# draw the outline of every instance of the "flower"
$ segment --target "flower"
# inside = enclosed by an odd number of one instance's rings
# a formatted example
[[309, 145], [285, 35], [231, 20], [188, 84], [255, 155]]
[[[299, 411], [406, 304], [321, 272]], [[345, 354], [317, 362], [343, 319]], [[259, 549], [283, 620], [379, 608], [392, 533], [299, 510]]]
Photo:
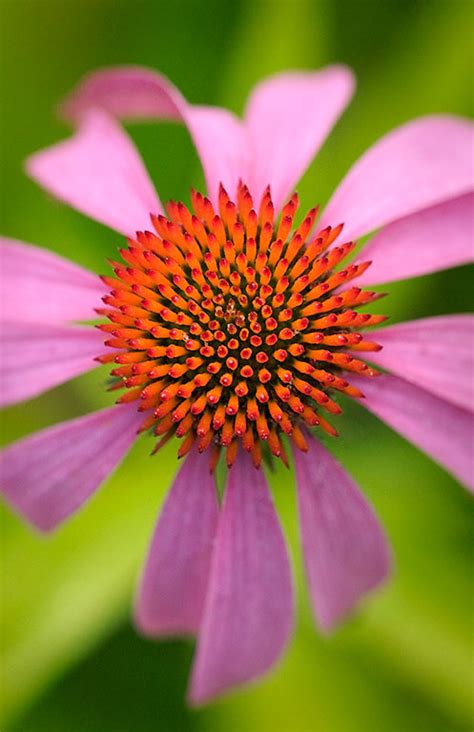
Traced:
[[[286, 461], [285, 441], [291, 446], [295, 468], [303, 549], [314, 614], [325, 632], [349, 613], [362, 595], [384, 581], [390, 569], [390, 549], [372, 508], [319, 439], [322, 434], [334, 435], [340, 394], [362, 399], [363, 405], [431, 456], [472, 489], [472, 316], [460, 315], [435, 317], [364, 332], [385, 319], [356, 309], [381, 297], [360, 285], [386, 283], [465, 263], [472, 259], [473, 127], [468, 121], [444, 115], [417, 119], [386, 135], [358, 160], [336, 191], [319, 222], [314, 208], [296, 224], [297, 196], [291, 191], [353, 94], [353, 77], [345, 67], [335, 66], [318, 71], [281, 74], [259, 84], [250, 97], [243, 121], [223, 109], [190, 105], [163, 76], [138, 68], [109, 69], [88, 76], [63, 104], [62, 113], [78, 127], [73, 137], [33, 156], [26, 165], [31, 176], [52, 194], [128, 237], [119, 262], [111, 263], [116, 276], [101, 279], [50, 253], [16, 241], [3, 239], [2, 403], [25, 400], [92, 368], [98, 362], [113, 362], [113, 388], [125, 387], [119, 405], [52, 427], [8, 446], [2, 455], [2, 491], [8, 503], [38, 529], [49, 532], [85, 502], [120, 461], [140, 431], [154, 431], [164, 441], [177, 434], [184, 459], [159, 516], [136, 601], [136, 625], [148, 635], [197, 634], [198, 640], [189, 697], [198, 704], [266, 672], [282, 653], [292, 629], [293, 612], [291, 572], [284, 541], [261, 464], [271, 455]], [[191, 192], [192, 211], [182, 203], [169, 203], [166, 216], [136, 151], [118, 119], [171, 119], [187, 125], [204, 166], [208, 196]], [[222, 506], [217, 503], [213, 469], [222, 452], [229, 467]], [[374, 234], [353, 263], [346, 263], [357, 238]], [[72, 323], [94, 318], [97, 312], [110, 321], [97, 328]]]

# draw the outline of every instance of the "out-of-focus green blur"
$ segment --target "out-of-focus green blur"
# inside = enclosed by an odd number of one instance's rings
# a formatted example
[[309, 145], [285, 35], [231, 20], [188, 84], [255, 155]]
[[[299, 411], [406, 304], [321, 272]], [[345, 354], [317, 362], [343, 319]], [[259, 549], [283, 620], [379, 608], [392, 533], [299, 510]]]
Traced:
[[[150, 459], [150, 442], [143, 438], [92, 502], [52, 537], [40, 538], [2, 509], [2, 731], [7, 732], [314, 732], [446, 732], [472, 730], [472, 558], [470, 502], [461, 488], [440, 468], [361, 409], [348, 405], [338, 424], [342, 436], [330, 446], [371, 498], [393, 543], [396, 560], [394, 579], [333, 636], [323, 638], [314, 627], [306, 596], [297, 537], [293, 478], [283, 469], [269, 478], [291, 547], [298, 593], [297, 624], [292, 644], [279, 666], [264, 681], [200, 711], [186, 709], [184, 695], [192, 654], [190, 642], [150, 642], [139, 638], [128, 624], [132, 596], [155, 517], [175, 469], [175, 444]], [[3, 0], [0, 47], [2, 151], [1, 180], [2, 234], [48, 247], [100, 273], [121, 242], [117, 235], [49, 198], [21, 173], [25, 156], [69, 133], [54, 117], [54, 106], [85, 72], [100, 66], [125, 63], [148, 65], [168, 75], [192, 102], [222, 104], [241, 112], [248, 90], [264, 75], [287, 68], [314, 68], [336, 61], [348, 63], [357, 71], [359, 93], [298, 188], [305, 205], [324, 203], [350, 164], [385, 131], [417, 115], [440, 112], [469, 115], [473, 0], [236, 0], [232, 2], [180, 0]], [[190, 185], [203, 186], [199, 163], [185, 130], [177, 125], [142, 124], [130, 129], [162, 198], [187, 198]], [[112, 402], [103, 388], [108, 372], [100, 370], [7, 412], [2, 421], [3, 442]], [[390, 286], [384, 306], [393, 321], [468, 309], [468, 272], [460, 269]]]

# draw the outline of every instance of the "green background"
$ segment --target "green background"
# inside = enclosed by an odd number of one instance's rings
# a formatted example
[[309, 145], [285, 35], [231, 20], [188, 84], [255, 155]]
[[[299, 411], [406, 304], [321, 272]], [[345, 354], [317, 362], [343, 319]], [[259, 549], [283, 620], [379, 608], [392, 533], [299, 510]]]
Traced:
[[[201, 710], [187, 710], [183, 700], [193, 649], [188, 642], [150, 642], [136, 636], [129, 623], [130, 602], [156, 514], [175, 469], [174, 444], [151, 460], [149, 440], [141, 440], [95, 499], [51, 538], [39, 538], [4, 509], [2, 519], [2, 732], [314, 732], [448, 732], [472, 729], [472, 557], [470, 501], [463, 490], [439, 467], [361, 409], [350, 405], [338, 422], [342, 436], [330, 446], [373, 501], [394, 545], [396, 569], [393, 581], [333, 636], [323, 639], [313, 627], [300, 564], [292, 475], [282, 470], [269, 478], [291, 547], [298, 592], [297, 625], [292, 644], [280, 665], [263, 682]], [[120, 62], [148, 65], [168, 75], [191, 101], [222, 104], [240, 112], [249, 89], [263, 75], [286, 68], [314, 68], [338, 60], [352, 65], [358, 77], [358, 95], [298, 188], [305, 205], [324, 203], [350, 164], [385, 131], [417, 115], [438, 111], [470, 115], [472, 0], [356, 0], [208, 1], [3, 0], [0, 47], [2, 151], [1, 180], [2, 232], [47, 247], [99, 272], [121, 243], [117, 235], [49, 198], [24, 176], [20, 167], [26, 155], [68, 134], [52, 114], [55, 104], [87, 70]], [[150, 124], [130, 128], [162, 198], [188, 196], [189, 185], [203, 185], [199, 164], [184, 128]], [[5, 443], [36, 429], [111, 403], [102, 387], [108, 373], [101, 369], [5, 413], [2, 438]], [[390, 286], [384, 306], [393, 321], [468, 309], [469, 280], [467, 270], [459, 269]]]

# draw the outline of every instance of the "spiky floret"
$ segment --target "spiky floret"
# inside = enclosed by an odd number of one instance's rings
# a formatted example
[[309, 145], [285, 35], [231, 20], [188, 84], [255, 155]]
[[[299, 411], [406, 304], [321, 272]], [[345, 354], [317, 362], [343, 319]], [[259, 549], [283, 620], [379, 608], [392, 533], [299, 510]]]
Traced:
[[379, 345], [365, 339], [358, 329], [380, 323], [385, 316], [356, 312], [358, 307], [375, 301], [381, 294], [346, 285], [365, 271], [370, 263], [340, 265], [354, 249], [355, 242], [334, 245], [343, 225], [312, 233], [318, 210], [312, 208], [298, 227], [293, 227], [299, 200], [295, 192], [276, 221], [269, 188], [265, 191], [257, 213], [247, 186], [240, 184], [235, 204], [221, 186], [217, 213], [209, 199], [192, 191], [193, 213], [182, 203], [168, 203], [168, 216], [151, 216], [155, 232], [139, 232], [120, 253], [125, 263], [111, 262], [117, 278], [102, 277], [112, 292], [103, 299], [108, 308], [97, 311], [112, 323], [97, 326], [110, 336], [104, 343], [121, 352], [99, 357], [100, 362], [115, 362], [113, 388], [127, 388], [118, 402], [137, 401], [139, 410], [147, 413], [141, 428], [162, 436], [157, 447], [174, 435], [183, 438], [178, 455], [185, 455], [196, 440], [200, 451], [214, 444], [213, 463], [224, 446], [228, 465], [233, 464], [240, 441], [259, 467], [262, 441], [267, 443], [271, 453], [287, 462], [281, 437], [285, 433], [299, 449], [306, 449], [303, 427], [319, 428], [331, 435], [338, 434], [324, 416], [342, 412], [333, 395], [340, 393], [359, 398], [363, 394], [345, 379], [345, 371], [371, 376], [377, 373], [352, 353], [379, 350]]

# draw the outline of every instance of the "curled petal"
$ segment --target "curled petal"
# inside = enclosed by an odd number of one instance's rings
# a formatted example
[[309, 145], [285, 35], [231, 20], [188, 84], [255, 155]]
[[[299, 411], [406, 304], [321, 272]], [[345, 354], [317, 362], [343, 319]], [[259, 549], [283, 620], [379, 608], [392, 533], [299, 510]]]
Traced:
[[384, 533], [372, 508], [360, 492], [356, 484], [323, 446], [312, 437], [308, 442], [309, 452], [294, 451], [296, 470], [300, 524], [304, 557], [314, 613], [321, 628], [327, 632], [351, 611], [363, 595], [377, 586], [387, 577], [391, 566], [390, 551]]
[[376, 331], [371, 331], [371, 339], [383, 346], [382, 350], [369, 356], [370, 360], [415, 384], [419, 384], [436, 395], [460, 407], [474, 411], [474, 316], [466, 314], [434, 317], [399, 324]]
[[347, 67], [335, 65], [316, 72], [293, 72], [276, 75], [258, 84], [251, 94], [245, 114], [245, 125], [252, 151], [248, 183], [252, 193], [258, 201], [266, 185], [270, 185], [276, 210], [281, 209], [285, 196], [290, 193], [323, 143], [352, 97], [355, 84], [352, 72]]
[[0, 491], [15, 511], [37, 528], [46, 532], [53, 529], [81, 506], [92, 495], [125, 455], [135, 438], [144, 414], [137, 413], [135, 405], [119, 405], [65, 422], [41, 431], [16, 442], [4, 449], [0, 455]]
[[396, 221], [382, 229], [361, 251], [364, 261], [372, 260], [372, 264], [358, 279], [358, 284], [378, 284], [423, 275], [472, 262], [474, 258], [474, 194], [470, 193], [442, 203]]
[[216, 202], [219, 182], [223, 183], [229, 194], [234, 195], [239, 177], [245, 177], [248, 152], [245, 135], [241, 122], [229, 111], [215, 107], [190, 105], [165, 76], [145, 68], [129, 66], [106, 69], [88, 75], [68, 97], [62, 105], [62, 114], [68, 119], [78, 123], [91, 108], [101, 108], [118, 119], [137, 120], [150, 118], [179, 121], [187, 126], [192, 137], [202, 163], [210, 196]]
[[218, 515], [218, 508], [215, 482], [210, 472], [207, 458], [194, 449], [186, 458], [173, 483], [160, 515], [155, 529], [138, 595], [135, 612], [136, 622], [141, 631], [148, 635], [166, 635], [196, 633], [200, 626], [208, 582], [210, 562]]
[[193, 671], [189, 696], [193, 703], [200, 704], [237, 685], [251, 680], [267, 671], [276, 661], [284, 649], [292, 627], [293, 615], [291, 575], [285, 543], [263, 472], [256, 471], [247, 453], [240, 453], [229, 474], [223, 506], [219, 520], [208, 592]]
[[219, 181], [223, 183], [230, 195], [234, 195], [239, 178], [250, 183], [253, 192], [258, 198], [267, 184], [271, 185], [276, 206], [280, 207], [285, 196], [303, 173], [351, 97], [354, 84], [351, 72], [342, 66], [335, 66], [312, 73], [297, 72], [275, 76], [257, 86], [250, 98], [243, 123], [229, 111], [215, 107], [191, 105], [165, 77], [150, 70], [138, 67], [125, 67], [103, 70], [90, 75], [83, 80], [62, 105], [62, 113], [69, 119], [77, 122], [90, 108], [99, 107], [118, 118], [131, 120], [151, 118], [181, 121], [188, 127], [203, 164], [208, 190], [212, 200], [216, 201]]
[[361, 404], [443, 466], [470, 490], [474, 491], [473, 444], [474, 428], [473, 413], [452, 404], [405, 380], [392, 375], [382, 375], [375, 379], [369, 379], [358, 377], [351, 378], [351, 383], [360, 388], [366, 397]]
[[0, 264], [1, 276], [0, 299], [0, 322], [47, 322], [59, 324], [74, 320], [86, 320], [97, 317], [93, 310], [101, 305], [101, 298], [105, 292], [104, 286], [97, 276], [59, 256], [38, 247], [2, 237], [0, 241]]
[[344, 235], [349, 240], [365, 235], [396, 220], [474, 190], [474, 172], [472, 162], [472, 154], [474, 142], [474, 124], [461, 118], [440, 115], [416, 119], [392, 131], [375, 143], [354, 165], [335, 192], [322, 217], [321, 227], [345, 222]]
[[161, 213], [161, 205], [138, 153], [128, 136], [114, 120], [102, 111], [95, 109], [84, 115], [78, 130], [71, 138], [39, 152], [29, 158], [26, 165], [28, 174], [45, 189], [74, 208], [127, 236], [133, 236], [136, 231], [149, 228], [151, 213]]
[[31, 398], [48, 390], [96, 367], [95, 357], [104, 350], [103, 335], [92, 327], [64, 326], [47, 324], [15, 323], [0, 323], [0, 345], [2, 356], [0, 362], [0, 406], [4, 406]]

